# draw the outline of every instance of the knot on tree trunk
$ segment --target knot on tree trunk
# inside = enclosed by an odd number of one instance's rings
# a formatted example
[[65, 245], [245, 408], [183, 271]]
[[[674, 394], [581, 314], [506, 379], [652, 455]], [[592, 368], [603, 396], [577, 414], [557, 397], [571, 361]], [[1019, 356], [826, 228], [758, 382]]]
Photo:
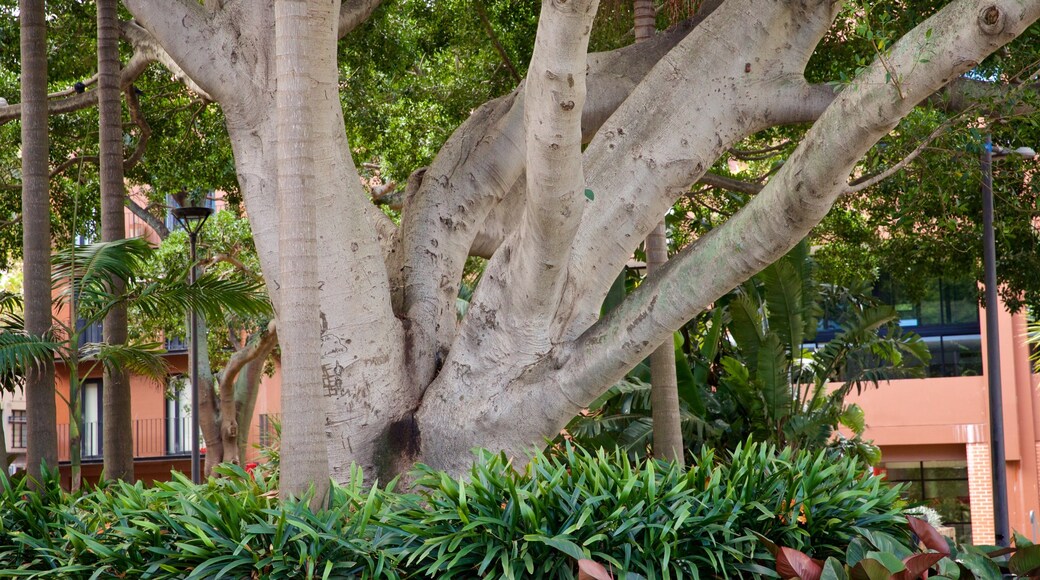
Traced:
[[237, 438], [238, 434], [238, 427], [237, 422], [231, 422], [224, 425], [224, 437], [229, 439]]
[[980, 28], [984, 34], [991, 35], [997, 35], [1004, 31], [1006, 23], [1006, 17], [1004, 11], [994, 4], [990, 4], [981, 9], [979, 15], [978, 20]]

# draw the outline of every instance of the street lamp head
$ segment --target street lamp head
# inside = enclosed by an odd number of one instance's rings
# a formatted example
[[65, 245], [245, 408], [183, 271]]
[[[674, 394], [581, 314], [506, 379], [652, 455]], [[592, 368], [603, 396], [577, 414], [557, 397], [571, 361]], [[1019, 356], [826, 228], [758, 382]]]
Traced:
[[1036, 151], [1030, 147], [1020, 147], [1013, 150], [1012, 153], [1013, 153], [1024, 158], [1031, 159], [1035, 158], [1037, 155]]
[[1031, 160], [1037, 157], [1037, 153], [1033, 148], [1025, 146], [1019, 147], [1015, 149], [1011, 149], [994, 144], [991, 149], [993, 158], [1001, 158], [1013, 155], [1016, 156]]
[[173, 209], [172, 214], [190, 235], [197, 235], [201, 230], [208, 217], [214, 212], [211, 208], [203, 207], [192, 206], [188, 207], [182, 207]]

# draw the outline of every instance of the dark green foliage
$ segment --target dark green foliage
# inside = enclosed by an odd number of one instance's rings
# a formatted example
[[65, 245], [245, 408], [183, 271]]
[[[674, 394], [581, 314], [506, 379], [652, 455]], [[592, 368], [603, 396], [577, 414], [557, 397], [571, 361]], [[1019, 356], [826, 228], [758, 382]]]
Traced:
[[221, 468], [223, 477], [196, 487], [182, 477], [150, 488], [122, 483], [73, 495], [60, 491], [53, 477], [38, 491], [30, 490], [24, 480], [0, 480], [0, 569], [5, 577], [265, 578], [424, 577], [574, 578], [577, 559], [591, 558], [631, 577], [746, 576], [770, 571], [772, 560], [754, 533], [781, 545], [798, 547], [820, 558], [844, 554], [844, 547], [863, 534], [887, 534], [905, 543], [898, 491], [865, 474], [863, 465], [852, 459], [833, 461], [821, 454], [779, 452], [765, 444], [741, 445], [723, 462], [706, 450], [687, 472], [664, 463], [630, 463], [622, 452], [592, 454], [570, 445], [551, 455], [539, 455], [519, 473], [505, 456], [482, 453], [468, 480], [460, 481], [420, 465], [415, 493], [395, 492], [393, 484], [365, 489], [360, 472], [355, 469], [350, 486], [333, 488], [328, 508], [313, 514], [304, 502], [279, 502], [273, 480], [253, 479], [236, 467]]

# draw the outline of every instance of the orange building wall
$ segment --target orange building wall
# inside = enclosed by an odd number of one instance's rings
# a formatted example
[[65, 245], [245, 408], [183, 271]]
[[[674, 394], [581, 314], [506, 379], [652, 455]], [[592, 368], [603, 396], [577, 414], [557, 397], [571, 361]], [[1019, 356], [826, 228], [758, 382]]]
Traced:
[[[978, 376], [894, 380], [849, 397], [849, 402], [856, 402], [864, 409], [867, 425], [865, 436], [882, 448], [882, 462], [954, 460], [966, 461], [968, 469], [973, 541], [977, 544], [993, 543], [994, 535], [988, 392], [988, 376]], [[1010, 525], [1012, 529], [1031, 535], [1030, 512], [1040, 517], [1040, 416], [1036, 413], [1040, 406], [1037, 390], [1038, 377], [1032, 373], [1028, 347], [1025, 341], [1026, 321], [1022, 315], [1014, 316], [1002, 310], [999, 317], [1001, 387], [1003, 411]], [[982, 324], [983, 357], [986, 362], [987, 339], [985, 325]]]

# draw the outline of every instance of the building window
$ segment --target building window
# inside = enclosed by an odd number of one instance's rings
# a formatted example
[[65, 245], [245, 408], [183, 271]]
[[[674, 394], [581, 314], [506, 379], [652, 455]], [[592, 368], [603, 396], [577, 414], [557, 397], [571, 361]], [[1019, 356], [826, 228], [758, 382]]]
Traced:
[[886, 477], [891, 484], [901, 483], [906, 485], [903, 491], [904, 498], [911, 502], [921, 504], [936, 510], [946, 526], [954, 527], [957, 543], [970, 544], [972, 539], [970, 505], [967, 465], [966, 461], [930, 461], [926, 462], [889, 463], [885, 465]]
[[82, 422], [81, 445], [81, 458], [94, 458], [102, 456], [102, 441], [103, 423], [102, 408], [103, 386], [100, 380], [83, 381], [82, 388]]
[[[924, 374], [929, 377], [977, 376], [983, 375], [983, 362], [977, 286], [974, 280], [937, 278], [925, 282], [912, 293], [891, 276], [882, 276], [874, 288], [874, 296], [883, 303], [890, 305], [897, 311], [899, 327], [919, 334], [931, 353], [931, 360]], [[836, 321], [840, 318], [841, 312], [825, 312], [819, 321], [816, 342], [806, 346], [813, 349], [833, 338], [841, 330]]]
[[26, 430], [27, 419], [25, 410], [12, 410], [8, 420], [11, 426], [11, 447], [21, 449], [27, 447]]
[[191, 409], [192, 405], [190, 383], [182, 376], [171, 378], [170, 387], [170, 393], [166, 400], [166, 453], [170, 456], [191, 453]]
[[263, 448], [272, 446], [276, 440], [276, 432], [275, 417], [267, 414], [261, 414], [259, 417], [259, 446]]

